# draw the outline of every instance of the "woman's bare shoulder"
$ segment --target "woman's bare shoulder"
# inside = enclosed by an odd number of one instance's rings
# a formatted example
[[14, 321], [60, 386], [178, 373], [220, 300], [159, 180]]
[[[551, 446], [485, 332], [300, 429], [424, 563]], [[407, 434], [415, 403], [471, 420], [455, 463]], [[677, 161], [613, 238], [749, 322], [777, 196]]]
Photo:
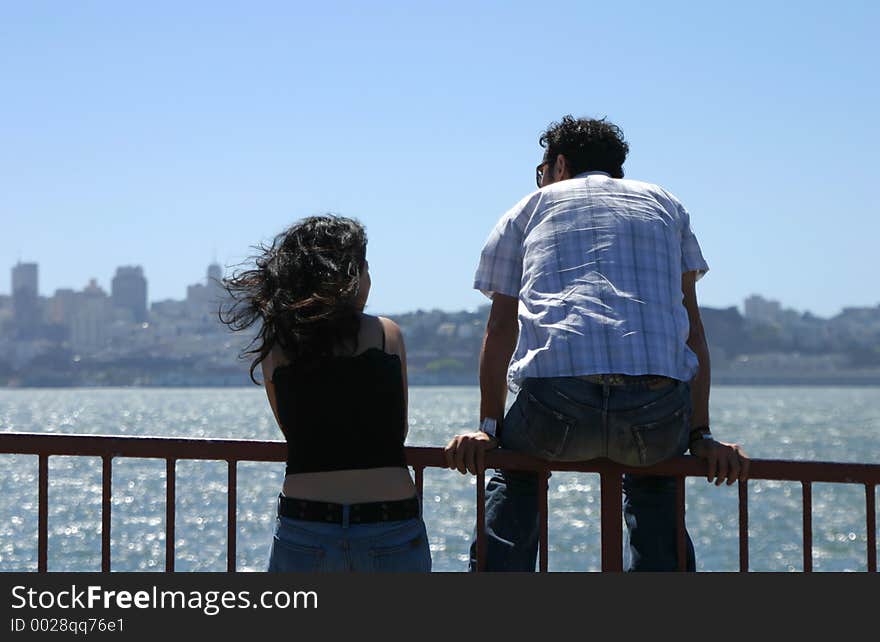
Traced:
[[264, 381], [271, 383], [276, 368], [290, 364], [280, 346], [276, 343], [261, 362]]
[[400, 326], [394, 321], [386, 317], [376, 317], [381, 325], [385, 338], [385, 351], [394, 354], [403, 354], [403, 336]]
[[401, 334], [401, 330], [398, 324], [393, 320], [386, 317], [378, 316], [374, 317], [381, 325], [386, 334], [386, 338], [389, 333], [393, 333], [399, 335]]

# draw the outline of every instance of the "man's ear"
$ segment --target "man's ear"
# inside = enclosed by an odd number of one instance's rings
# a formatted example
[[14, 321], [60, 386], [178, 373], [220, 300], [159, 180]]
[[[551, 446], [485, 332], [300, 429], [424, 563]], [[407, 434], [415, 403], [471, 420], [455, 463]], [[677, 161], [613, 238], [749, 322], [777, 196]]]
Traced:
[[566, 158], [563, 154], [559, 154], [554, 165], [554, 182], [571, 178], [570, 168]]

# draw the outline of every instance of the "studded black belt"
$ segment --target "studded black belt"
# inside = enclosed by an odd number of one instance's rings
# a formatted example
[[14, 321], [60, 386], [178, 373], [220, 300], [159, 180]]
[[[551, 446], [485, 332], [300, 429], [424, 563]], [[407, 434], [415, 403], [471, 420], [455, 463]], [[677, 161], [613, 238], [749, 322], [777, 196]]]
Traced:
[[418, 496], [406, 499], [377, 502], [346, 504], [299, 499], [279, 495], [278, 514], [287, 518], [309, 521], [345, 524], [347, 515], [347, 522], [351, 524], [406, 520], [420, 516]]

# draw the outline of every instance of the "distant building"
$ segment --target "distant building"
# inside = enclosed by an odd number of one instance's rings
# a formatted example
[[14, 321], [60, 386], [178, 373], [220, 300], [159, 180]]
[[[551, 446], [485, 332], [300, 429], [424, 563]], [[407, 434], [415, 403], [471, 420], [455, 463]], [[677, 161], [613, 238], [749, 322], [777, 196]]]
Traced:
[[455, 336], [456, 332], [456, 324], [451, 322], [444, 322], [437, 326], [436, 331], [436, 335], [450, 338]]
[[205, 282], [188, 286], [186, 300], [187, 315], [190, 319], [197, 320], [210, 324], [218, 321], [218, 309], [225, 300], [227, 294], [222, 284], [222, 269], [220, 265], [213, 263], [208, 266]]
[[846, 307], [837, 315], [828, 321], [828, 326], [839, 348], [850, 350], [855, 346], [864, 346], [870, 351], [880, 351], [880, 305], [873, 307]]
[[208, 266], [207, 279], [207, 286], [210, 292], [210, 300], [214, 308], [222, 304], [226, 304], [229, 300], [230, 295], [223, 284], [223, 268], [218, 264], [214, 263]]
[[73, 316], [77, 308], [80, 297], [73, 289], [57, 289], [49, 301], [48, 306], [48, 319], [50, 323], [68, 326], [71, 324]]
[[478, 327], [472, 324], [461, 324], [457, 326], [457, 338], [468, 339], [475, 337], [479, 332]]
[[12, 297], [7, 295], [0, 295], [0, 323], [7, 319], [11, 319], [12, 315]]
[[12, 294], [14, 323], [18, 328], [23, 330], [36, 328], [42, 321], [38, 291], [38, 263], [23, 263], [19, 262], [12, 269]]
[[107, 330], [112, 317], [112, 308], [111, 301], [104, 290], [99, 287], [93, 278], [82, 293], [78, 293], [78, 302], [72, 316], [70, 328], [70, 340], [71, 346], [75, 351], [85, 353], [95, 352], [105, 346], [107, 341]]
[[125, 309], [130, 311], [134, 321], [143, 322], [147, 320], [147, 282], [140, 266], [123, 266], [118, 268], [112, 282], [112, 303], [114, 307]]
[[745, 318], [750, 321], [757, 322], [764, 322], [773, 323], [779, 320], [781, 310], [781, 306], [778, 301], [768, 300], [758, 295], [753, 295], [744, 300]]
[[207, 284], [210, 288], [213, 285], [222, 287], [221, 281], [223, 274], [221, 266], [217, 263], [213, 263], [208, 266], [207, 273]]
[[38, 295], [38, 263], [24, 263], [18, 262], [12, 269], [12, 287], [13, 297], [17, 292], [24, 291], [34, 297]]
[[844, 321], [871, 324], [877, 324], [880, 320], [880, 305], [873, 307], [844, 307], [840, 313], [832, 320], [836, 321]]
[[150, 309], [152, 317], [168, 320], [181, 319], [186, 316], [186, 302], [172, 299], [153, 302]]

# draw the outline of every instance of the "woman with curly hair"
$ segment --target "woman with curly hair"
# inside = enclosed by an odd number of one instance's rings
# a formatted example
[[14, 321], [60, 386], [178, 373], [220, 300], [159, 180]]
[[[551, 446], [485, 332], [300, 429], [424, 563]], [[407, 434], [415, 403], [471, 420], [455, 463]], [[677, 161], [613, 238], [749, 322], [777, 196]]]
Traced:
[[253, 382], [256, 366], [261, 367], [268, 400], [288, 446], [286, 475], [278, 503], [278, 514], [268, 570], [272, 572], [351, 571], [431, 571], [431, 559], [419, 498], [405, 462], [404, 443], [407, 432], [407, 391], [405, 347], [400, 329], [392, 320], [363, 313], [371, 287], [364, 229], [356, 220], [333, 216], [306, 217], [277, 236], [269, 247], [262, 246], [254, 268], [236, 274], [223, 282], [235, 303], [221, 314], [222, 321], [238, 332], [257, 324], [260, 330], [244, 354], [254, 355], [250, 370]]

